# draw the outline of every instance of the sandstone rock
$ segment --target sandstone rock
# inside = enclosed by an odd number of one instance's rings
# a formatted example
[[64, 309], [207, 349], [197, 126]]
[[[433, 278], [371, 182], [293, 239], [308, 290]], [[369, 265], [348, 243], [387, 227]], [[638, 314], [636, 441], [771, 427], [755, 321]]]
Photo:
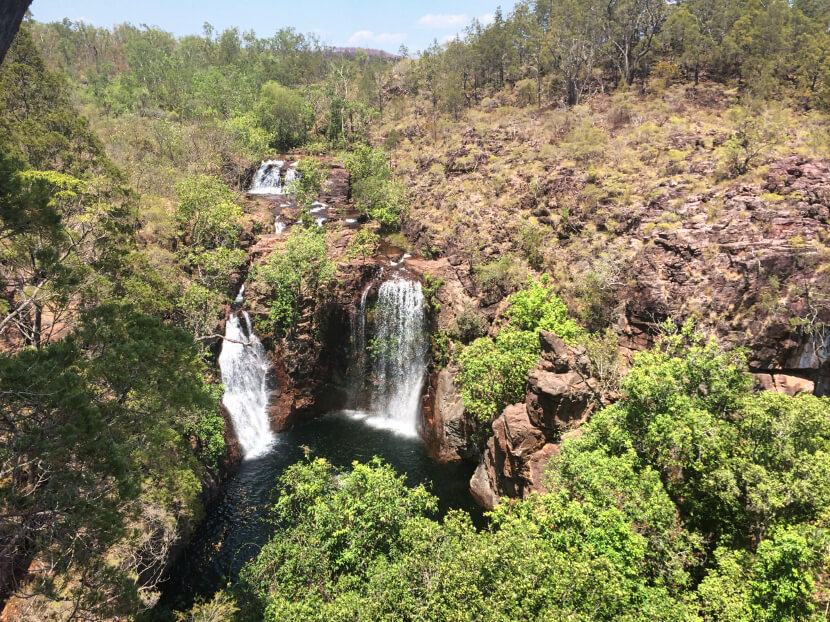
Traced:
[[807, 393], [812, 394], [815, 390], [815, 382], [801, 377], [787, 374], [753, 373], [753, 376], [758, 380], [761, 387], [765, 390], [775, 391], [793, 396], [799, 393]]
[[586, 421], [599, 401], [599, 390], [596, 382], [590, 375], [590, 363], [583, 349], [570, 347], [554, 334], [541, 330], [540, 339], [542, 353], [539, 363], [529, 372], [525, 403], [508, 406], [492, 424], [493, 435], [489, 440], [470, 484], [472, 493], [479, 503], [490, 509], [500, 496], [524, 498], [531, 493], [544, 491], [544, 473], [550, 458], [559, 452], [562, 436]]
[[791, 156], [772, 163], [768, 178], [762, 187], [740, 183], [724, 190], [716, 188], [697, 195], [675, 196], [672, 210], [681, 218], [670, 228], [654, 228], [664, 213], [658, 204], [645, 210], [640, 227], [650, 226], [652, 240], [637, 252], [628, 271], [633, 277], [630, 285], [617, 293], [626, 302], [621, 345], [634, 351], [649, 347], [663, 320], [670, 317], [680, 322], [695, 314], [703, 328], [715, 334], [725, 347], [743, 346], [749, 348], [752, 369], [761, 372], [811, 378], [819, 395], [830, 385], [830, 365], [825, 357], [814, 355], [821, 348], [811, 342], [813, 337], [792, 328], [790, 321], [808, 318], [827, 325], [830, 321], [830, 273], [817, 267], [827, 263], [822, 250], [828, 235], [828, 215], [830, 211], [830, 161]]
[[435, 459], [444, 462], [456, 461], [473, 457], [478, 452], [471, 440], [472, 427], [466, 416], [462, 398], [455, 385], [456, 368], [446, 368], [437, 373], [433, 384], [434, 388], [431, 401], [424, 409], [423, 435], [428, 448]]

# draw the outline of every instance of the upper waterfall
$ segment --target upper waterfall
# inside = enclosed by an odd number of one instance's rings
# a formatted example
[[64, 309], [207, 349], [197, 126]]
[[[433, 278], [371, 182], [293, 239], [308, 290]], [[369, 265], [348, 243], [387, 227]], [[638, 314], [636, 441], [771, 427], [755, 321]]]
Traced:
[[[254, 332], [249, 315], [242, 310], [231, 315], [226, 324], [225, 339], [218, 359], [225, 388], [223, 402], [229, 413], [245, 458], [253, 457], [264, 452], [274, 440], [267, 409], [270, 391], [268, 385], [269, 363], [263, 346]], [[241, 302], [243, 289], [235, 302]]]
[[[264, 160], [256, 173], [248, 194], [274, 194], [279, 195], [283, 194], [283, 187], [282, 172], [285, 162], [282, 160]], [[289, 168], [290, 172], [295, 169]], [[286, 182], [288, 177], [286, 173]]]

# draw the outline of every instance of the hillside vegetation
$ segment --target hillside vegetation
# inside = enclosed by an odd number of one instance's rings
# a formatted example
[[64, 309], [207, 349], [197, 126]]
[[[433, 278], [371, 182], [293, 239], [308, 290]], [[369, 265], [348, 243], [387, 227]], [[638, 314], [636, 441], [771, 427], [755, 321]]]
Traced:
[[[0, 68], [0, 600], [9, 619], [346, 620], [825, 620], [830, 602], [830, 413], [827, 344], [830, 308], [830, 7], [821, 0], [611, 0], [522, 1], [487, 25], [475, 22], [456, 40], [398, 56], [328, 49], [315, 38], [286, 27], [265, 38], [233, 28], [178, 38], [158, 28], [25, 21]], [[308, 459], [285, 472], [272, 507], [275, 535], [234, 584], [184, 613], [157, 607], [161, 582], [173, 556], [198, 524], [238, 455], [219, 403], [222, 387], [216, 357], [231, 301], [246, 278], [256, 298], [250, 310], [272, 358], [296, 384], [315, 375], [331, 304], [360, 286], [383, 242], [414, 253], [434, 326], [431, 373], [447, 373], [462, 405], [462, 439], [479, 463], [493, 445], [493, 423], [524, 400], [548, 330], [585, 355], [598, 392], [582, 427], [554, 430], [543, 487], [498, 504], [481, 530], [461, 511], [436, 519], [436, 499], [423, 487], [413, 489], [378, 459], [341, 473], [322, 459]], [[299, 212], [288, 233], [276, 237], [272, 207], [242, 195], [259, 160], [290, 153], [302, 177], [290, 190]], [[308, 210], [341, 164], [343, 192], [363, 227], [317, 226]], [[798, 379], [798, 396], [761, 390], [751, 372]]]

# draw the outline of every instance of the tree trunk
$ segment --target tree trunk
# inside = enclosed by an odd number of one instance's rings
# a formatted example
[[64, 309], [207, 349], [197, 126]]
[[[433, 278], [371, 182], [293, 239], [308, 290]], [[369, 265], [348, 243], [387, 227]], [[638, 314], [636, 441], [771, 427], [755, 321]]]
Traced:
[[0, 5], [0, 64], [2, 62], [14, 37], [18, 30], [24, 16], [32, 0], [4, 0]]
[[567, 82], [567, 102], [569, 107], [573, 107], [579, 103], [579, 94], [575, 80], [569, 78]]

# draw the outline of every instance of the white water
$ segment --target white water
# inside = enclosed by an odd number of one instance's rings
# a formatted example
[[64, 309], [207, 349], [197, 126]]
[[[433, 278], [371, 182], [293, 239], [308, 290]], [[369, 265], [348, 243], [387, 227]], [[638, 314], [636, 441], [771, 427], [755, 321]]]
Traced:
[[280, 195], [283, 194], [283, 188], [281, 176], [282, 168], [285, 162], [281, 160], [266, 160], [262, 162], [255, 176], [250, 189], [248, 190], [249, 194], [265, 195], [272, 194]]
[[278, 217], [275, 221], [275, 234], [279, 235], [280, 234], [285, 230], [286, 226], [284, 222], [282, 222]]
[[[260, 455], [265, 452], [274, 440], [267, 411], [269, 394], [267, 378], [269, 367], [264, 348], [253, 331], [250, 318], [246, 312], [242, 311], [238, 313], [233, 312], [226, 325], [225, 339], [219, 358], [219, 363], [225, 388], [223, 402], [231, 417], [236, 434], [246, 459]], [[236, 301], [241, 302], [244, 290], [244, 285]]]
[[[376, 427], [387, 429], [409, 436], [416, 436], [418, 432], [418, 422], [421, 408], [421, 397], [428, 359], [428, 346], [424, 300], [420, 283], [397, 277], [380, 285], [374, 317], [374, 332], [372, 368], [375, 385], [371, 393], [369, 412], [350, 411], [350, 415]], [[363, 294], [354, 339], [356, 348], [366, 348], [365, 322], [367, 289]]]

